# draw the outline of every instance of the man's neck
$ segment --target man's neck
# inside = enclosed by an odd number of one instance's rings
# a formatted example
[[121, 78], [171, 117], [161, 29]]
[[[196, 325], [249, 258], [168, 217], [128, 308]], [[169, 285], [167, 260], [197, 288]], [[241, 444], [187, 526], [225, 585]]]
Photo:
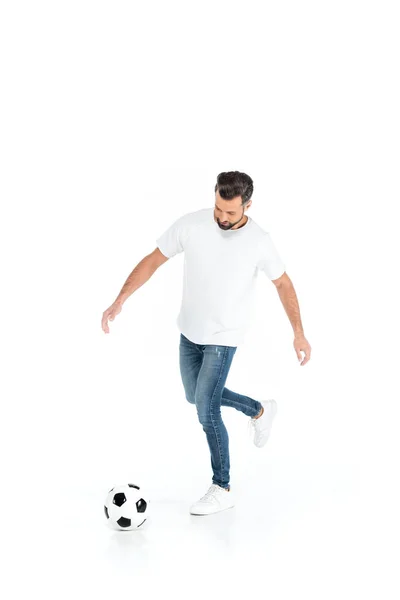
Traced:
[[238, 229], [242, 227], [247, 223], [248, 219], [247, 215], [246, 218], [245, 224], [244, 222], [240, 227], [236, 228]]

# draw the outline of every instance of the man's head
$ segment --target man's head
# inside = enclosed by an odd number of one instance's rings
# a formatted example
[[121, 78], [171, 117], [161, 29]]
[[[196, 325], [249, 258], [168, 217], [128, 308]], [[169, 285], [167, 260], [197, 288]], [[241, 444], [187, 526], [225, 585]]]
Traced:
[[251, 198], [253, 191], [253, 180], [246, 174], [235, 170], [230, 172], [222, 172], [217, 177], [217, 182], [215, 186], [215, 196], [214, 219], [222, 230], [232, 229], [237, 229], [247, 222], [247, 218], [244, 214], [251, 204]]

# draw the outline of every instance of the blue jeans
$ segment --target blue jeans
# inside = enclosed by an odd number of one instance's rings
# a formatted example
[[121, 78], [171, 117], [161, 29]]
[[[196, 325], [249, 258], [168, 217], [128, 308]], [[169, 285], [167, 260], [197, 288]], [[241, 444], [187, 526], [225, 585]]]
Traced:
[[211, 457], [211, 464], [213, 472], [212, 482], [224, 488], [229, 488], [230, 474], [229, 441], [228, 434], [221, 416], [221, 406], [227, 406], [232, 407], [250, 417], [255, 417], [261, 410], [262, 406], [260, 402], [249, 397], [234, 392], [224, 387], [234, 355], [238, 347], [231, 346], [195, 344], [181, 333], [179, 350], [180, 370], [186, 398], [190, 403], [196, 405], [197, 415], [206, 435]]

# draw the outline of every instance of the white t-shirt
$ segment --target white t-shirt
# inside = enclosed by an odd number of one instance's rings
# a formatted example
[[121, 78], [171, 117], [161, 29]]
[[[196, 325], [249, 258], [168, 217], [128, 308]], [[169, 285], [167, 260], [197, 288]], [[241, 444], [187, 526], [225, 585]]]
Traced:
[[269, 233], [265, 231], [249, 216], [246, 224], [237, 229], [222, 230], [214, 219], [214, 206], [185, 214], [176, 220], [156, 241], [160, 251], [169, 259], [184, 250], [184, 273], [181, 308], [176, 321], [179, 330], [191, 341], [198, 344], [210, 344], [230, 346], [237, 346], [244, 341], [245, 333], [251, 320], [256, 278], [259, 270], [264, 271], [271, 281], [278, 278], [285, 272], [285, 267], [274, 245]]

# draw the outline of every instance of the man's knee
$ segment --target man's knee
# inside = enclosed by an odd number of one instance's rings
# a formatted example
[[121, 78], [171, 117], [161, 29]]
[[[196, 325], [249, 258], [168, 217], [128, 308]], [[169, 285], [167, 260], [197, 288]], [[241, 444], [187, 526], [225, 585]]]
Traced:
[[213, 415], [213, 414], [208, 403], [201, 402], [197, 398], [196, 403], [197, 413], [198, 419], [202, 426], [207, 429], [213, 429], [215, 423], [218, 418], [218, 415]]

